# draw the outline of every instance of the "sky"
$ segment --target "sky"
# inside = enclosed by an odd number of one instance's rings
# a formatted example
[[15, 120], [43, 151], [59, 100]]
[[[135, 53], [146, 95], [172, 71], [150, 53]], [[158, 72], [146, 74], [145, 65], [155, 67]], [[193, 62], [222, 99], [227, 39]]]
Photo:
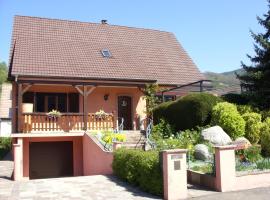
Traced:
[[253, 46], [253, 41], [250, 35], [250, 30], [258, 33], [263, 31], [262, 27], [257, 23], [256, 17], [261, 16], [268, 11], [267, 0], [135, 0], [131, 1], [123, 0], [31, 0], [0, 0], [0, 61], [8, 62], [13, 20], [14, 15], [21, 15], [63, 19], [74, 20], [99, 23], [101, 19], [107, 19], [109, 24], [146, 28], [168, 31], [174, 33], [179, 41], [201, 71], [223, 72], [237, 69], [241, 67], [241, 61], [247, 64], [251, 64], [245, 54], [254, 55]]

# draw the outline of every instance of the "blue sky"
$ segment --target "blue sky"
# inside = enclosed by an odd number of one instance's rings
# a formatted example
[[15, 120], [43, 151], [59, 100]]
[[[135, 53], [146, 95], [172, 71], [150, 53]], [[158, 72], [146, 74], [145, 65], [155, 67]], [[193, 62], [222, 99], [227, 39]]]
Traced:
[[102, 19], [107, 19], [110, 24], [148, 28], [169, 31], [174, 33], [179, 41], [197, 65], [201, 71], [206, 71], [223, 72], [240, 68], [240, 62], [250, 63], [245, 54], [253, 55], [253, 42], [249, 30], [256, 32], [261, 32], [262, 28], [257, 23], [256, 16], [262, 16], [268, 9], [266, 0], [166, 0], [135, 0], [131, 1], [123, 0], [104, 0], [100, 1], [96, 0], [31, 0], [0, 0], [0, 61], [8, 62], [10, 41], [11, 37], [13, 18], [14, 15], [23, 15], [65, 19], [94, 22], [98, 22]]

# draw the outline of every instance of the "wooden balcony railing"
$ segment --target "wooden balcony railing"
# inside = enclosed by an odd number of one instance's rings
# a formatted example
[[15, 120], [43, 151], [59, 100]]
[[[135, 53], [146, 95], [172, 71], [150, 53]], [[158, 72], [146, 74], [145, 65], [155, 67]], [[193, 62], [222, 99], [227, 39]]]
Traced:
[[[39, 132], [54, 131], [65, 132], [76, 131], [80, 131], [84, 130], [84, 117], [82, 113], [64, 113], [59, 117], [53, 117], [49, 116], [45, 113], [22, 113], [23, 129], [23, 133]], [[89, 113], [87, 121], [87, 130], [113, 130], [115, 126], [114, 118], [113, 114], [109, 114], [105, 116], [101, 117], [97, 116], [93, 113]]]

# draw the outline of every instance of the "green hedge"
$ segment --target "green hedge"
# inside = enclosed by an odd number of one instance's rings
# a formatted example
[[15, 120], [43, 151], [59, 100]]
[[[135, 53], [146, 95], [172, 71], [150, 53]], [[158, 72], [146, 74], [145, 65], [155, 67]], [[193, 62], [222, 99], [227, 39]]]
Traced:
[[167, 121], [174, 127], [175, 127], [176, 131], [181, 130], [191, 129], [197, 126], [204, 126], [208, 124], [211, 120], [211, 111], [214, 105], [223, 100], [220, 99], [220, 98], [208, 93], [192, 93], [181, 98], [175, 101], [163, 103], [154, 109], [154, 115], [155, 123], [158, 123], [160, 119], [164, 118]]
[[212, 116], [212, 125], [218, 125], [223, 128], [224, 131], [233, 139], [235, 139], [239, 137], [244, 136], [245, 132], [245, 125], [246, 125], [245, 121], [238, 111], [236, 105], [226, 102], [221, 102], [223, 103], [219, 103], [213, 107]]
[[266, 119], [263, 123], [261, 129], [261, 143], [262, 151], [263, 155], [269, 157], [270, 155], [270, 117]]
[[0, 137], [0, 161], [11, 149], [11, 138], [4, 137]]
[[150, 193], [157, 195], [162, 195], [163, 191], [162, 172], [160, 163], [159, 158], [159, 153], [156, 151], [147, 151], [133, 150], [121, 148], [114, 152], [114, 158], [112, 166], [113, 168], [114, 174], [123, 180], [141, 188], [143, 190]]

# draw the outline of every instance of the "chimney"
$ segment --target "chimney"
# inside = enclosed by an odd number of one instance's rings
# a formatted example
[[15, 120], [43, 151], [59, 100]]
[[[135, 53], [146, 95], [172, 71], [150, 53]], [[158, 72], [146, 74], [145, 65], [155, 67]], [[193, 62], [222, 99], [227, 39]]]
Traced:
[[107, 24], [107, 20], [103, 19], [101, 20], [101, 24]]

